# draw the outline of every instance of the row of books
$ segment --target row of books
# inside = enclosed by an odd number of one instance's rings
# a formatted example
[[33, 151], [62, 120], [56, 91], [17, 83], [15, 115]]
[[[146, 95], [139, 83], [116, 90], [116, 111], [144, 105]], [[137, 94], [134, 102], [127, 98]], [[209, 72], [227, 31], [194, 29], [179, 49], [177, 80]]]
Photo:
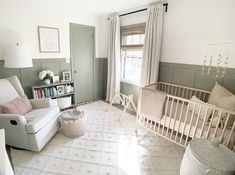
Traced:
[[39, 98], [54, 97], [58, 95], [56, 87], [47, 87], [49, 88], [35, 89], [33, 90], [34, 96], [37, 100]]

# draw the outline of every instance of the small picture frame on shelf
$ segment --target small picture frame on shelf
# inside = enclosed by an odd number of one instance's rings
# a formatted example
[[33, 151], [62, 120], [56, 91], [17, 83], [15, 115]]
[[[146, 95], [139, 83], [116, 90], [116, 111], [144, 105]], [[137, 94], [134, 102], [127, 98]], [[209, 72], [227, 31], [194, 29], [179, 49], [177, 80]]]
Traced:
[[56, 75], [52, 77], [52, 82], [54, 83], [58, 83], [59, 81], [59, 75]]
[[57, 86], [57, 93], [58, 95], [62, 95], [65, 94], [65, 89], [64, 85], [59, 85], [61, 86]]
[[62, 72], [62, 82], [71, 81], [71, 75], [70, 71], [66, 71]]

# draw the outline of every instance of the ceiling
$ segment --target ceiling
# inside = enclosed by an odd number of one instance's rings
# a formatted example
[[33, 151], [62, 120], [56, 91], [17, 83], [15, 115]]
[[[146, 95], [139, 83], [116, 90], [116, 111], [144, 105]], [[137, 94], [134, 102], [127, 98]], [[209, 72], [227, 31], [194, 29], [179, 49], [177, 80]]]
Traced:
[[71, 10], [81, 11], [83, 13], [85, 12], [91, 14], [100, 15], [123, 11], [129, 9], [142, 6], [155, 1], [156, 0], [31, 0], [38, 3], [48, 4], [47, 5], [60, 7], [61, 8], [67, 8]]

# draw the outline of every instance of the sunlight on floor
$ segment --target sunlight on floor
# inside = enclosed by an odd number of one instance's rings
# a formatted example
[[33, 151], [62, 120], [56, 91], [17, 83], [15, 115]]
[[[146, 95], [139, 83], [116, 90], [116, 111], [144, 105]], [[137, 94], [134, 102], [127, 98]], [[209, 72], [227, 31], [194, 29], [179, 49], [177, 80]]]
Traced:
[[121, 112], [118, 108], [112, 107], [110, 111], [106, 112], [107, 104], [101, 101], [96, 102], [79, 107], [80, 109], [85, 111], [87, 120], [87, 131], [82, 137], [76, 138], [68, 138], [59, 131], [40, 153], [37, 153], [28, 151], [11, 149], [12, 153], [12, 157], [16, 175], [178, 175], [180, 164], [184, 150], [184, 149], [160, 137], [153, 134], [142, 128], [138, 128], [138, 136], [135, 132], [135, 117], [129, 114], [125, 114], [120, 122], [116, 122]]

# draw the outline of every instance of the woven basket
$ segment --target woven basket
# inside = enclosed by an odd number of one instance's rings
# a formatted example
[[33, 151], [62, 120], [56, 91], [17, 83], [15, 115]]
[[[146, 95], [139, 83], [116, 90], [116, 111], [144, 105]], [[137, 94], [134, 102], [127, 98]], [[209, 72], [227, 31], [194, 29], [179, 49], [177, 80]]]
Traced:
[[83, 135], [86, 131], [86, 126], [87, 126], [85, 117], [84, 112], [81, 112], [75, 109], [75, 110], [66, 111], [62, 113], [60, 118], [61, 130], [64, 135], [68, 137], [75, 138]]

